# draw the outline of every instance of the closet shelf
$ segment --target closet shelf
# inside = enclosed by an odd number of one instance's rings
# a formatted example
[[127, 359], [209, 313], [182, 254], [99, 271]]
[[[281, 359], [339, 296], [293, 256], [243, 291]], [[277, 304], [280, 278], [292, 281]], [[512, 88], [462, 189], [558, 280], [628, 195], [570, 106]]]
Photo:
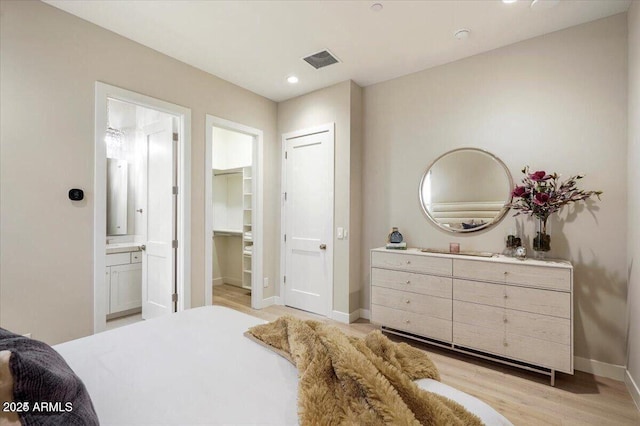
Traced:
[[243, 174], [242, 168], [234, 168], [230, 169], [213, 169], [213, 172], [214, 176], [224, 175], [235, 174]]
[[213, 232], [214, 236], [217, 235], [221, 235], [219, 236], [226, 235], [236, 235], [240, 236], [244, 233], [243, 232], [242, 230], [228, 229], [214, 229]]

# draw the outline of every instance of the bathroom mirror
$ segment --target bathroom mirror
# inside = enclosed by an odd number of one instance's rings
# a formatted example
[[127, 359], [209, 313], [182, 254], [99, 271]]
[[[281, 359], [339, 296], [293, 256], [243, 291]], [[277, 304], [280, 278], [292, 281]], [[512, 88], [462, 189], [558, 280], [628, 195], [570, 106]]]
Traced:
[[128, 161], [111, 158], [107, 158], [107, 236], [127, 235], [127, 215], [128, 185]]
[[422, 177], [419, 188], [419, 196], [422, 208], [427, 217], [441, 229], [451, 232], [473, 232], [489, 228], [499, 222], [510, 208], [504, 206], [510, 202], [513, 185], [511, 174], [503, 162], [491, 153], [475, 148], [461, 148], [444, 153], [432, 163]]

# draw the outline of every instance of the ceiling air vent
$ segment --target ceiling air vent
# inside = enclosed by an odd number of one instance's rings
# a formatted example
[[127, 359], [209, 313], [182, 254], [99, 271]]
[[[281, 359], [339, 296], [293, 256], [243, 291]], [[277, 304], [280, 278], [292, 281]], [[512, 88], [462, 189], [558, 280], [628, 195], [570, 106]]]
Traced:
[[331, 53], [327, 50], [321, 51], [303, 58], [305, 61], [315, 68], [318, 69], [334, 64], [340, 61]]

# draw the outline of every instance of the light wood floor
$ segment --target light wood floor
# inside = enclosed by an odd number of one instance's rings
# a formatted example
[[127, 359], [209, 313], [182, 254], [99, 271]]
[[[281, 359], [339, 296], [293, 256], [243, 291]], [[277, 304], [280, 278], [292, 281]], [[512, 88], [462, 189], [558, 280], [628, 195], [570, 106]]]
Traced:
[[[442, 382], [483, 400], [505, 416], [515, 425], [640, 425], [640, 414], [629, 394], [624, 383], [578, 371], [573, 376], [559, 373], [556, 377], [556, 387], [550, 387], [546, 376], [459, 354], [389, 335], [394, 341], [405, 341], [428, 352], [440, 370]], [[214, 286], [212, 303], [234, 309], [270, 321], [287, 314], [306, 319], [314, 319], [333, 324], [348, 334], [362, 336], [377, 327], [362, 319], [355, 323], [346, 325], [306, 312], [283, 306], [273, 306], [260, 310], [250, 308], [250, 291], [229, 285]]]
[[109, 320], [107, 320], [106, 325], [106, 330], [110, 330], [124, 326], [136, 323], [137, 322], [143, 321], [141, 312], [140, 313], [130, 315]]

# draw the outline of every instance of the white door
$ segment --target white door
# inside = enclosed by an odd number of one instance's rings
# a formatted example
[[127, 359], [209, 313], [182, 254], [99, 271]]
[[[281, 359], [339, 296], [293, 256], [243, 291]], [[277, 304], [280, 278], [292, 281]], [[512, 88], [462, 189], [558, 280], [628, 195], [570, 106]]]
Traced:
[[285, 137], [285, 169], [284, 235], [285, 264], [284, 271], [284, 303], [289, 306], [326, 316], [330, 313], [333, 278], [333, 183], [334, 177], [333, 130], [289, 138]]
[[175, 238], [176, 209], [173, 188], [175, 181], [176, 171], [174, 166], [175, 150], [173, 139], [172, 118], [167, 118], [154, 125], [145, 127], [146, 149], [146, 211], [144, 212], [146, 241], [142, 259], [142, 318], [148, 319], [175, 312], [175, 307], [172, 298], [175, 291], [175, 250], [171, 244]]

